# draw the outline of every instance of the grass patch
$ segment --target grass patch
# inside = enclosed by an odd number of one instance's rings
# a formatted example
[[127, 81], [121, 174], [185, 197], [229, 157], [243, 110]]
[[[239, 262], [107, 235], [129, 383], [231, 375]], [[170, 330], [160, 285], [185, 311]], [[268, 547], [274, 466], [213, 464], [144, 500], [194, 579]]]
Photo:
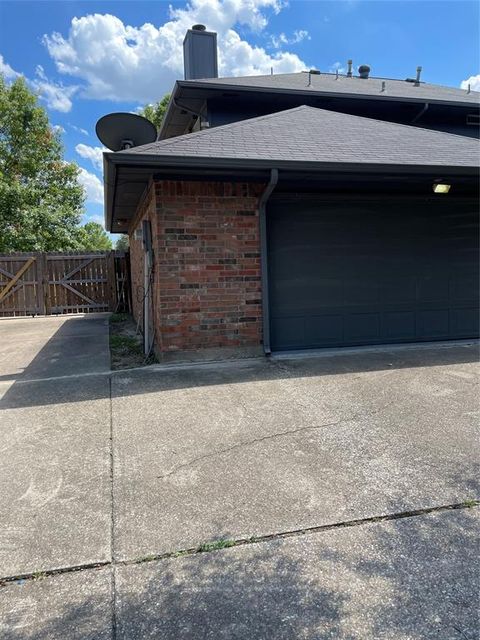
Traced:
[[122, 350], [126, 352], [142, 353], [142, 349], [141, 345], [136, 337], [132, 336], [124, 335], [114, 335], [110, 335], [110, 348], [118, 350]]
[[222, 539], [220, 540], [202, 543], [197, 549], [197, 552], [201, 553], [205, 552], [209, 552], [220, 549], [231, 547], [235, 545], [235, 540]]
[[112, 313], [109, 320], [110, 323], [119, 323], [128, 321], [130, 318], [129, 314], [123, 313]]
[[463, 505], [468, 508], [472, 508], [480, 505], [480, 503], [479, 501], [474, 499], [472, 499], [464, 501]]
[[114, 370], [135, 368], [154, 363], [157, 360], [153, 354], [146, 359], [143, 350], [143, 339], [141, 335], [137, 330], [137, 326], [133, 318], [129, 314], [121, 313], [115, 313], [110, 316], [109, 322], [110, 336], [109, 340], [111, 359], [111, 368]]

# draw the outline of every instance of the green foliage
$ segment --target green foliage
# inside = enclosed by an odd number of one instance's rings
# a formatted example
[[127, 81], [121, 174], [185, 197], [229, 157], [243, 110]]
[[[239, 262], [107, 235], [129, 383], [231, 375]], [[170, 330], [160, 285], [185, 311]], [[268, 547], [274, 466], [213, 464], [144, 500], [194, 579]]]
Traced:
[[130, 315], [126, 313], [112, 313], [112, 314], [109, 319], [110, 324], [111, 323], [121, 323], [125, 322], [130, 319]]
[[136, 337], [124, 335], [114, 335], [110, 335], [110, 345], [112, 349], [119, 349], [125, 352], [141, 352], [142, 347]]
[[151, 121], [157, 127], [157, 131], [160, 131], [161, 126], [166, 113], [170, 98], [170, 94], [166, 94], [161, 100], [156, 103], [147, 105], [140, 111], [140, 115], [141, 115]]
[[201, 553], [206, 552], [232, 547], [236, 544], [234, 540], [224, 539], [203, 543], [197, 548], [197, 552]]
[[128, 251], [129, 249], [129, 239], [128, 235], [124, 234], [122, 234], [117, 240], [115, 245], [115, 249], [121, 251]]
[[112, 250], [112, 243], [108, 235], [102, 226], [98, 223], [92, 221], [87, 223], [83, 226], [79, 227], [76, 233], [76, 248], [83, 250], [95, 251]]
[[82, 212], [84, 197], [83, 189], [77, 180], [79, 170], [75, 164], [65, 162], [63, 158], [63, 148], [58, 134], [52, 130], [45, 110], [39, 105], [36, 97], [28, 88], [23, 78], [18, 78], [11, 84], [7, 84], [0, 73], [0, 252], [15, 251], [52, 251], [77, 249], [78, 226]]

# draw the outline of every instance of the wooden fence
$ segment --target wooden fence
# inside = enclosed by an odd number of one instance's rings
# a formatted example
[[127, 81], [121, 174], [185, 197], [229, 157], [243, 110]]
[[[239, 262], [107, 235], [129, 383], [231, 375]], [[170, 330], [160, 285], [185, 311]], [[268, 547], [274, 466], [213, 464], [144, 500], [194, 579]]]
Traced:
[[0, 254], [0, 316], [46, 315], [72, 313], [83, 313], [103, 311], [129, 311], [131, 304], [128, 257], [125, 252], [111, 251], [109, 252], [76, 252], [22, 253]]

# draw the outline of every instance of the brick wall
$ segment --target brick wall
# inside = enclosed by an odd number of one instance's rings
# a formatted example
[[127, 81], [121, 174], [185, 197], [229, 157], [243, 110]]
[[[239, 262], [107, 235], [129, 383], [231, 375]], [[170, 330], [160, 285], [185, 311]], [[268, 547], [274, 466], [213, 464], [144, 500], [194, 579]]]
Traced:
[[[151, 194], [137, 218], [137, 225], [143, 217], [151, 216], [155, 205], [155, 222], [152, 226], [155, 255], [155, 315], [157, 353], [223, 347], [259, 347], [262, 339], [260, 250], [258, 201], [265, 185], [244, 183], [160, 181], [155, 183], [155, 197]], [[138, 280], [133, 271], [139, 271], [137, 249], [132, 247], [132, 281]]]

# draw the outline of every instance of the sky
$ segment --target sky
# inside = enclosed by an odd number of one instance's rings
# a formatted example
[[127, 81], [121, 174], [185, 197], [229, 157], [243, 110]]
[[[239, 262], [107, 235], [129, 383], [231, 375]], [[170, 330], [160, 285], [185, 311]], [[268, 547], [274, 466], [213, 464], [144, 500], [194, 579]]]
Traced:
[[219, 76], [255, 75], [269, 73], [285, 73], [314, 68], [342, 73], [349, 58], [353, 59], [355, 68], [360, 64], [370, 64], [373, 76], [400, 78], [413, 77], [419, 64], [423, 67], [422, 80], [439, 84], [480, 90], [479, 2], [475, 0], [193, 0], [186, 2], [127, 0], [104, 1], [90, 0], [0, 0], [0, 70], [10, 82], [20, 73], [39, 95], [41, 103], [47, 108], [52, 125], [60, 131], [65, 148], [65, 158], [79, 165], [86, 198], [84, 221], [93, 220], [103, 224], [102, 146], [95, 134], [95, 123], [101, 116], [114, 111], [136, 111], [145, 104], [156, 101], [172, 89], [175, 80], [183, 78], [182, 44], [186, 30], [196, 22], [218, 33], [219, 55]]

